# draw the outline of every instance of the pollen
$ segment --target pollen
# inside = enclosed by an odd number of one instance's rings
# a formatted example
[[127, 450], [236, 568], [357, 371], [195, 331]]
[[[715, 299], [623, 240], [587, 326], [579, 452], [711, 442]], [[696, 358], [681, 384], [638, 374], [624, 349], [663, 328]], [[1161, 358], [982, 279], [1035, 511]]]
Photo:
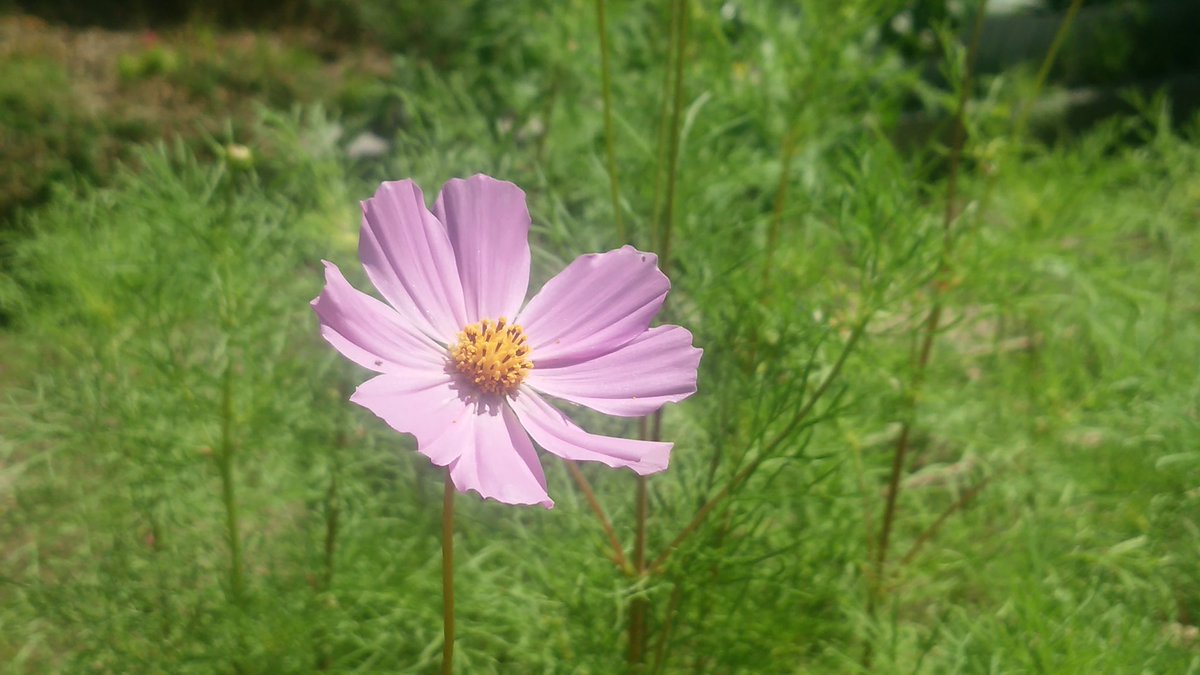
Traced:
[[476, 387], [481, 393], [506, 395], [513, 393], [524, 380], [533, 365], [529, 357], [530, 352], [524, 332], [519, 325], [508, 324], [504, 317], [493, 321], [486, 319], [466, 327], [459, 333], [457, 344], [450, 349], [450, 355], [454, 368]]

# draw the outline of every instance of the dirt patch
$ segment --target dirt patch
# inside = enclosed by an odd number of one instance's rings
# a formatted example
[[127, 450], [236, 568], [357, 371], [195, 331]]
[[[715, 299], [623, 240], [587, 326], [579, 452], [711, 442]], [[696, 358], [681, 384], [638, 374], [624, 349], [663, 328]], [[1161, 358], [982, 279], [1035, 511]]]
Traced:
[[0, 171], [0, 222], [8, 219], [17, 207], [34, 205], [46, 197], [51, 182], [73, 180], [102, 181], [114, 162], [124, 157], [132, 145], [156, 139], [180, 139], [204, 149], [209, 138], [224, 139], [231, 128], [238, 141], [248, 142], [258, 106], [285, 108], [298, 103], [320, 103], [340, 112], [365, 114], [385, 92], [392, 59], [380, 49], [332, 42], [312, 31], [218, 33], [202, 27], [186, 27], [163, 32], [64, 28], [26, 15], [0, 17], [0, 82], [0, 103]]

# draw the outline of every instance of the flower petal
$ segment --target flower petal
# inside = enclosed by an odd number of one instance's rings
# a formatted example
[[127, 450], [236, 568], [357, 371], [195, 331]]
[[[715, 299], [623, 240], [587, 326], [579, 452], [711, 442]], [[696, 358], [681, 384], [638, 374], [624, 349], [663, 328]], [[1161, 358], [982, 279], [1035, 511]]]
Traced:
[[517, 318], [528, 338], [535, 367], [550, 367], [583, 361], [613, 351], [644, 333], [662, 305], [670, 286], [669, 280], [657, 269], [657, 256], [626, 246], [621, 249], [579, 257], [553, 278], [533, 297]]
[[437, 372], [445, 361], [444, 351], [430, 339], [412, 327], [392, 308], [352, 287], [333, 263], [323, 261], [325, 266], [326, 285], [319, 296], [311, 302], [320, 322], [322, 336], [345, 357], [366, 368], [383, 373], [406, 372], [417, 367]]
[[439, 342], [449, 344], [467, 323], [462, 291], [452, 247], [445, 227], [427, 210], [421, 189], [411, 180], [383, 182], [373, 197], [362, 203], [363, 218], [360, 235], [359, 254], [370, 280], [392, 306], [412, 324]]
[[390, 374], [379, 375], [361, 384], [351, 397], [351, 401], [368, 409], [397, 431], [413, 435], [417, 439], [418, 451], [431, 459], [436, 466], [448, 466], [462, 454], [462, 431], [471, 426], [476, 406], [460, 394], [460, 388], [451, 374], [431, 369], [401, 377]]
[[587, 461], [597, 461], [612, 467], [629, 467], [642, 476], [667, 469], [672, 443], [624, 439], [587, 433], [529, 388], [524, 387], [508, 401], [526, 431], [547, 451], [564, 459]]
[[531, 222], [523, 191], [514, 184], [479, 174], [467, 179], [452, 179], [445, 184], [434, 207], [434, 215], [446, 226], [454, 252], [465, 301], [466, 319], [470, 324], [482, 319], [515, 318], [527, 293], [530, 264], [529, 231]]
[[455, 486], [461, 491], [474, 490], [483, 497], [511, 504], [539, 504], [550, 509], [554, 504], [547, 495], [544, 475], [530, 440], [510, 411], [505, 413], [503, 405], [482, 405], [461, 394], [463, 390], [453, 375], [444, 372], [428, 371], [399, 377], [387, 374], [378, 376], [360, 385], [350, 400], [370, 410], [399, 432], [411, 434], [416, 438], [419, 452], [439, 466], [448, 466]]
[[548, 497], [545, 476], [531, 441], [508, 406], [498, 405], [492, 411], [484, 410], [473, 416], [469, 430], [463, 430], [463, 453], [450, 466], [451, 478], [459, 491], [474, 490], [483, 497], [510, 504], [539, 504], [546, 508], [553, 508], [553, 501]]
[[574, 364], [547, 368], [535, 367], [529, 374], [525, 384], [541, 392], [586, 406], [603, 413], [621, 416], [640, 416], [650, 414], [666, 403], [681, 401], [696, 392], [697, 370], [702, 350], [692, 347], [692, 337], [689, 331], [678, 326], [660, 326], [651, 329], [627, 344], [607, 354]]

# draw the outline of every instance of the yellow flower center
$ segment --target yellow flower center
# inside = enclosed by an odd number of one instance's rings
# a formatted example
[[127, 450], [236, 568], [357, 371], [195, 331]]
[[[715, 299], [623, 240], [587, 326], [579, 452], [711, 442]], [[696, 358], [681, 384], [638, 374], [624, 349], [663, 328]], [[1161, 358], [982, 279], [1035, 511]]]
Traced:
[[522, 328], [517, 325], [508, 325], [504, 317], [494, 321], [486, 319], [468, 326], [459, 334], [457, 344], [450, 349], [450, 355], [456, 370], [467, 378], [483, 394], [512, 394], [524, 380], [533, 365], [529, 358], [529, 349]]

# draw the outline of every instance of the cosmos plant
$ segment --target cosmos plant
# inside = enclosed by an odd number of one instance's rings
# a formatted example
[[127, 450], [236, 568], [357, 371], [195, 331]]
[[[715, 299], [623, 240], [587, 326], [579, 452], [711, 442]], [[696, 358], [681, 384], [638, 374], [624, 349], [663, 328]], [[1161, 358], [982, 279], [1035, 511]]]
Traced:
[[670, 285], [653, 255], [630, 247], [578, 257], [525, 303], [530, 273], [529, 216], [523, 191], [511, 183], [480, 175], [448, 181], [430, 212], [419, 187], [410, 180], [383, 183], [372, 198], [363, 202], [359, 254], [367, 276], [387, 304], [351, 287], [335, 264], [325, 262], [326, 287], [313, 302], [324, 338], [346, 358], [378, 374], [358, 387], [350, 399], [376, 414], [392, 428], [415, 437], [418, 451], [447, 472], [443, 543], [445, 570], [447, 649], [452, 647], [450, 540], [453, 488], [509, 504], [553, 505], [533, 442], [549, 453], [568, 460], [594, 461], [646, 475], [667, 469], [672, 443], [618, 438], [587, 433], [546, 399], [546, 395], [617, 417], [645, 416], [694, 394], [700, 355], [688, 330], [672, 325], [649, 327], [665, 301]]

